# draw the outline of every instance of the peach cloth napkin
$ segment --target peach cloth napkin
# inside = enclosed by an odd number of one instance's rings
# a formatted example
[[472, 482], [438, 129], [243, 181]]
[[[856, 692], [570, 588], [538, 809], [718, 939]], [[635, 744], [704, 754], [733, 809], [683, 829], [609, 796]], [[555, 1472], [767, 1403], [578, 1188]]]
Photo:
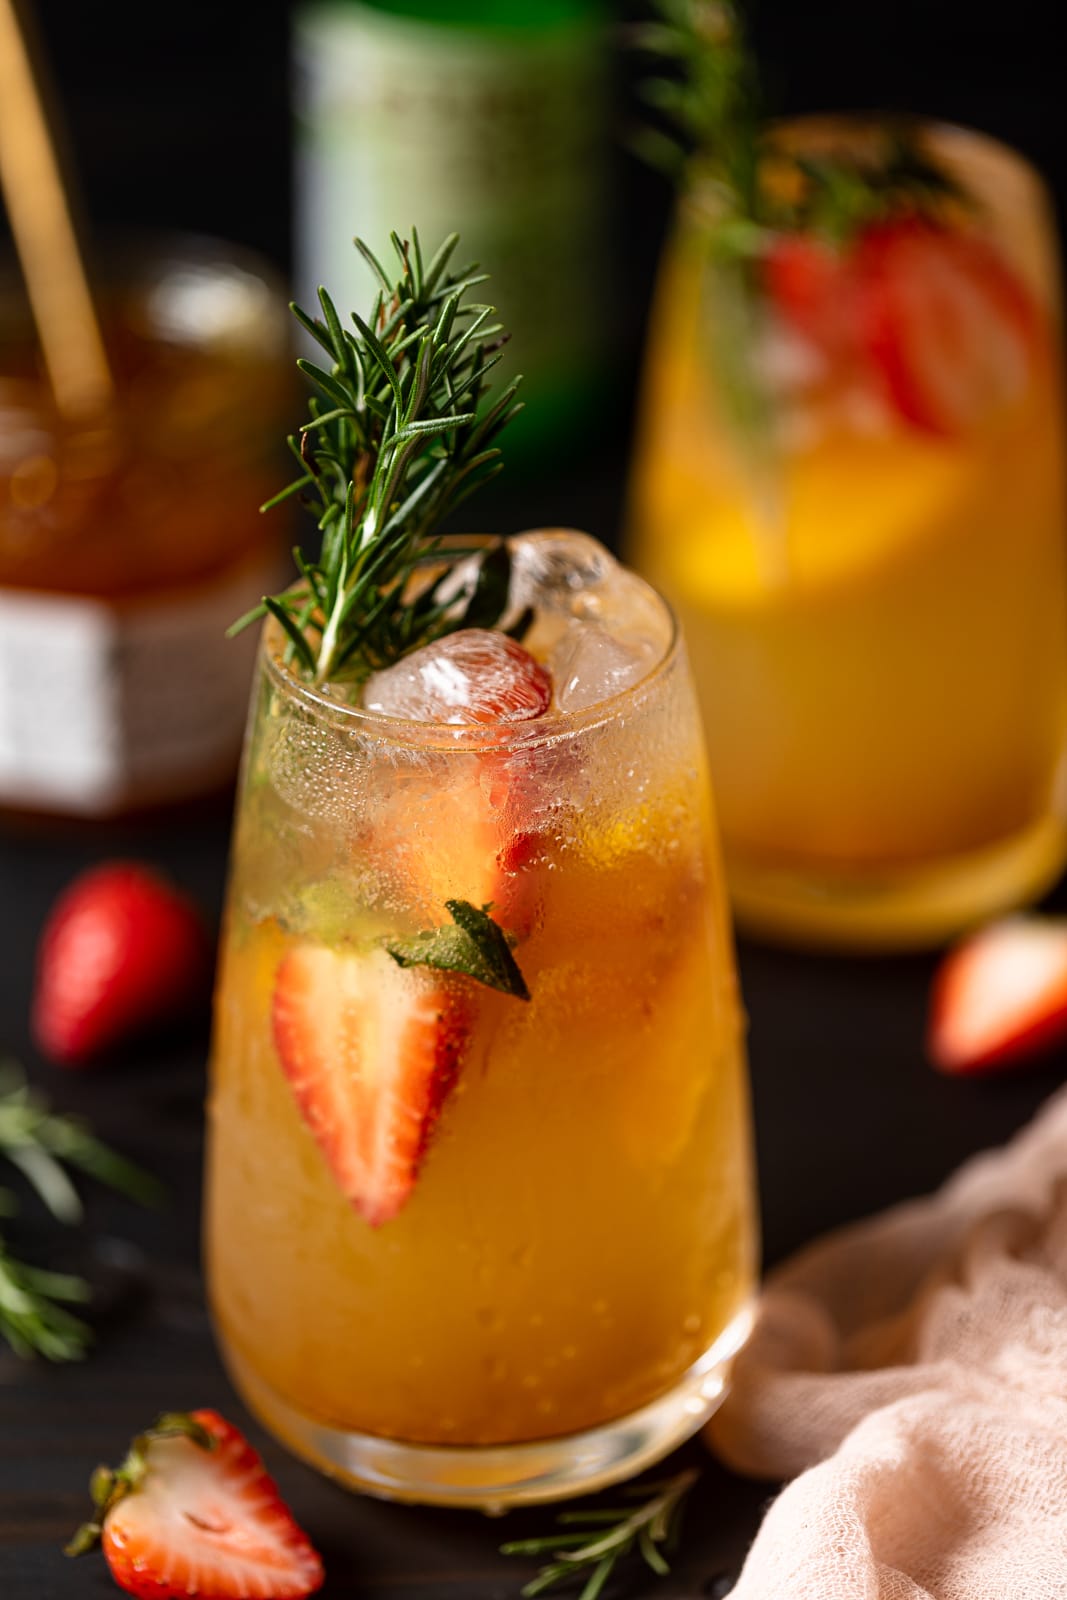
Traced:
[[730, 1466], [755, 1477], [794, 1478], [770, 1508], [730, 1600], [1064, 1600], [1067, 1595], [1067, 1089], [1006, 1147], [971, 1160], [937, 1193], [841, 1231], [806, 1249], [769, 1278], [752, 1339], [737, 1361], [730, 1396], [708, 1429], [713, 1448]]

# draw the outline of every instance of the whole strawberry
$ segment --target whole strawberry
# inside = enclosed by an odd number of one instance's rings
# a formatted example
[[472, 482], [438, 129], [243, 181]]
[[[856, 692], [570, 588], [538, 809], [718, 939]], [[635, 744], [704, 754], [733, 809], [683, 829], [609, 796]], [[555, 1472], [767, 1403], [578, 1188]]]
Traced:
[[56, 901], [39, 942], [32, 1020], [34, 1039], [42, 1053], [63, 1066], [80, 1067], [148, 1027], [174, 1018], [203, 998], [210, 971], [210, 947], [203, 921], [193, 904], [158, 873], [136, 862], [115, 861], [93, 868], [76, 878]]
[[153, 1428], [136, 1437], [121, 1468], [97, 1467], [91, 1486], [96, 1516], [77, 1531], [65, 1553], [78, 1556], [100, 1544], [115, 1581], [128, 1592], [148, 1600], [301, 1600], [322, 1586], [323, 1570], [319, 1556], [293, 1519], [255, 1451], [236, 1428], [212, 1409], [161, 1416]]

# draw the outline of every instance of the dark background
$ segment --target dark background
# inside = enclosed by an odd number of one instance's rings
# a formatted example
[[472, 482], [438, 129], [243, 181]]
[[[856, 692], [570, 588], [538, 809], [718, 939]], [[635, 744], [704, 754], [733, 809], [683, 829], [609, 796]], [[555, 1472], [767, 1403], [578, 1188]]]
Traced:
[[[256, 247], [286, 269], [290, 245], [288, 26], [292, 5], [283, 0], [193, 0], [148, 6], [135, 0], [36, 0], [39, 31], [67, 124], [70, 163], [80, 180], [87, 231], [141, 224], [211, 233]], [[1067, 162], [1061, 57], [1054, 45], [1056, 10], [1048, 0], [897, 0], [750, 0], [745, 10], [764, 79], [769, 109], [782, 114], [884, 107], [968, 123], [1019, 148], [1046, 173], [1061, 217], [1067, 207]], [[668, 187], [623, 150], [623, 133], [635, 114], [637, 65], [618, 51], [616, 117], [619, 138], [614, 158], [614, 398], [597, 440], [597, 475], [603, 487], [575, 503], [573, 478], [543, 475], [524, 504], [527, 526], [536, 521], [578, 523], [611, 542], [618, 532], [621, 485], [643, 328], [656, 256], [669, 205]], [[639, 0], [607, 0], [612, 29], [646, 11]]]
[[[213, 232], [258, 247], [284, 265], [288, 250], [288, 19], [292, 7], [283, 0], [193, 0], [151, 7], [132, 0], [89, 5], [73, 0], [36, 0], [37, 22], [63, 103], [90, 219], [101, 224], [137, 221]], [[1067, 143], [1064, 136], [1062, 58], [1054, 46], [1056, 10], [1047, 0], [865, 0], [821, 0], [752, 0], [746, 10], [773, 109], [786, 113], [883, 108], [933, 115], [973, 125], [1018, 147], [1046, 173], [1061, 204], [1067, 192]], [[662, 209], [659, 187], [619, 160], [626, 199], [639, 203], [621, 245], [620, 263], [625, 270], [629, 234], [659, 228]], [[621, 20], [639, 14], [639, 5], [616, 2], [608, 11]]]

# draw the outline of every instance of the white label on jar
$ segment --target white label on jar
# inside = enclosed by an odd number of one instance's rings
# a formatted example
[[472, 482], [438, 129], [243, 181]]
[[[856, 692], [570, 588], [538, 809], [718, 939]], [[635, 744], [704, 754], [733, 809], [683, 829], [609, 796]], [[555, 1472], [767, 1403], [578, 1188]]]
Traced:
[[0, 589], [0, 804], [89, 816], [190, 797], [224, 783], [236, 766], [245, 718], [257, 631], [254, 627], [231, 641], [224, 630], [264, 593], [277, 587], [278, 563], [273, 554], [234, 565], [208, 583], [126, 603], [48, 593]]

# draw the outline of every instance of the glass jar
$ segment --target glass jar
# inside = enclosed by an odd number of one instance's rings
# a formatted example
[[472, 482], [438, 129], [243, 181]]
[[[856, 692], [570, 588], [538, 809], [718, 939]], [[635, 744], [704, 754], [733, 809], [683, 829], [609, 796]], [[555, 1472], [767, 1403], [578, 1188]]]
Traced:
[[114, 379], [114, 403], [92, 422], [71, 422], [56, 411], [20, 287], [12, 278], [0, 292], [0, 807], [29, 813], [105, 817], [180, 801], [223, 787], [236, 770], [253, 658], [251, 644], [226, 642], [225, 628], [277, 582], [279, 524], [260, 517], [258, 509], [283, 479], [275, 447], [288, 390], [286, 304], [273, 272], [255, 257], [215, 241], [180, 238], [118, 251], [99, 276], [100, 313]]

